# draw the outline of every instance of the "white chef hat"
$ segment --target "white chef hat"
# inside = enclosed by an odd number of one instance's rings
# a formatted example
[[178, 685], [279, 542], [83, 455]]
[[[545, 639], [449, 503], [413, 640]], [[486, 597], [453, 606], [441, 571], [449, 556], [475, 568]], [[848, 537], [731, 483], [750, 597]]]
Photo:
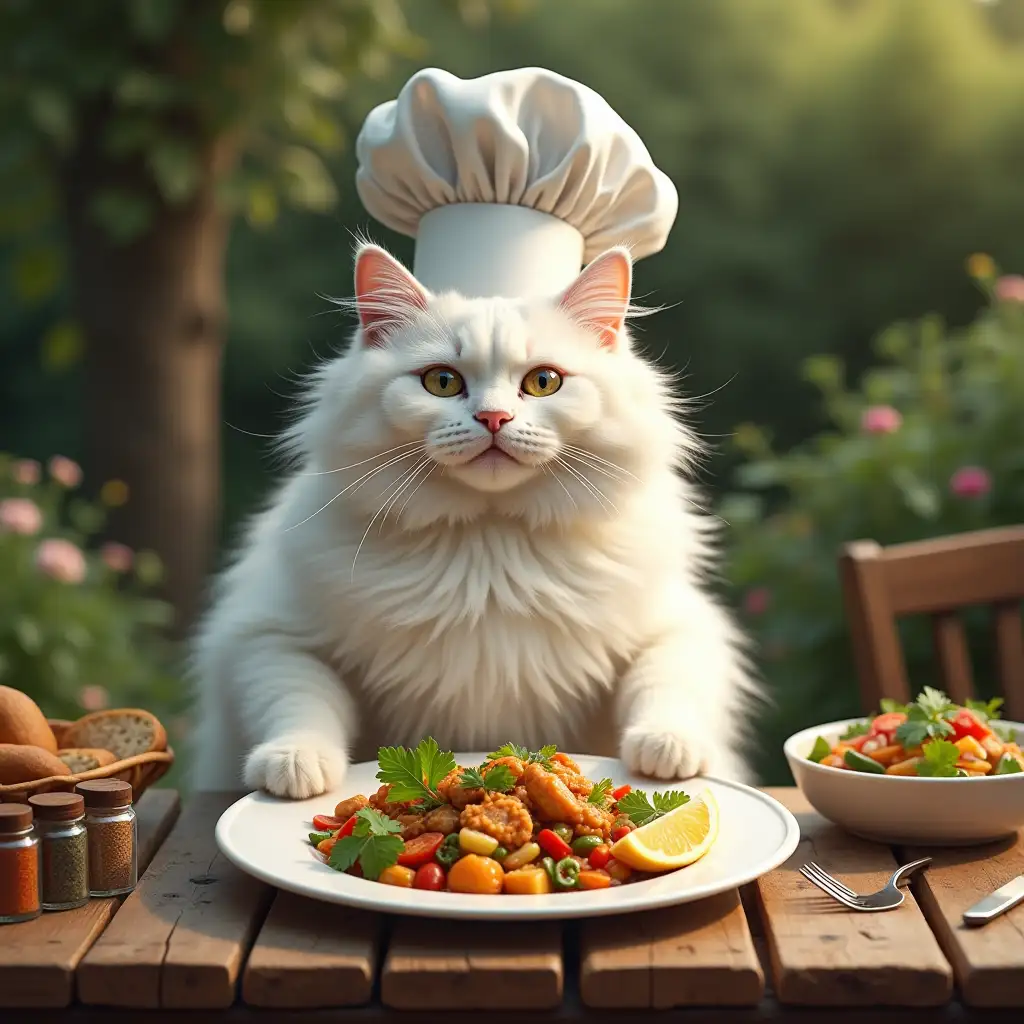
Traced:
[[661, 250], [677, 214], [678, 198], [673, 182], [655, 166], [643, 142], [602, 97], [588, 87], [544, 69], [526, 67], [464, 81], [440, 69], [421, 70], [408, 81], [397, 97], [370, 112], [357, 139], [357, 189], [367, 211], [386, 226], [416, 239], [414, 275], [434, 292], [455, 289], [469, 296], [526, 297], [557, 294], [574, 280], [583, 264], [614, 245], [629, 245], [635, 260]]

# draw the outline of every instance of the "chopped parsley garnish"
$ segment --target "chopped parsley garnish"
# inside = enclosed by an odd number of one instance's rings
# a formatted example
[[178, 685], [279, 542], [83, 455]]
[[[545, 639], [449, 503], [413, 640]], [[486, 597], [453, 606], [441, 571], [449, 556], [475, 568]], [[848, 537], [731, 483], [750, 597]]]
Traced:
[[999, 697], [995, 697], [988, 701], [982, 701], [969, 698], [965, 701], [965, 706], [975, 714], [982, 722], [987, 723], [993, 720], [1001, 717], [1000, 709], [1003, 703], [1003, 698]]
[[649, 800], [645, 792], [641, 790], [633, 790], [616, 802], [619, 813], [624, 814], [638, 827], [645, 825], [690, 801], [690, 797], [681, 791], [654, 792], [653, 800]]
[[880, 701], [880, 709], [881, 713], [902, 713], [906, 714], [908, 710], [908, 706], [891, 698], [882, 698]]
[[958, 773], [956, 764], [960, 757], [960, 752], [954, 743], [941, 739], [935, 739], [925, 744], [923, 748], [923, 755], [916, 767], [917, 775], [927, 777], [956, 777]]
[[825, 757], [831, 753], [831, 747], [828, 741], [824, 737], [818, 736], [807, 759], [818, 764]]
[[550, 770], [552, 766], [550, 760], [557, 751], [557, 747], [553, 744], [544, 746], [538, 751], [532, 753], [527, 747], [511, 742], [507, 742], [493, 752], [488, 755], [490, 760], [496, 760], [503, 757], [514, 757], [522, 761], [526, 764], [537, 763]]
[[907, 721], [896, 729], [896, 740], [908, 749], [920, 746], [928, 739], [939, 740], [955, 732], [948, 719], [957, 713], [958, 709], [942, 692], [926, 686], [916, 701], [907, 706]]
[[406, 846], [397, 834], [403, 828], [400, 824], [371, 808], [366, 807], [356, 812], [357, 821], [352, 834], [339, 840], [332, 849], [328, 863], [334, 870], [345, 871], [358, 861], [365, 878], [375, 881], [384, 869], [396, 863]]
[[870, 722], [866, 720], [852, 723], [841, 736], [839, 740], [848, 740], [868, 733], [870, 729]]
[[612, 780], [608, 778], [604, 778], [595, 784], [588, 797], [587, 803], [603, 807], [606, 805], [609, 797], [613, 788]]
[[463, 789], [472, 789], [481, 788], [486, 791], [499, 792], [508, 792], [515, 785], [515, 778], [511, 770], [507, 765], [500, 764], [483, 771], [484, 765], [480, 768], [468, 768], [463, 770], [459, 784]]
[[378, 751], [378, 780], [391, 786], [388, 797], [392, 803], [418, 802], [424, 810], [444, 802], [437, 791], [438, 784], [457, 766], [452, 752], [442, 752], [433, 738], [427, 737], [413, 750], [401, 747], [381, 747]]
[[995, 775], [1003, 775], [1020, 773], [1024, 770], [1016, 759], [1008, 754], [1003, 754], [997, 763], [993, 773]]

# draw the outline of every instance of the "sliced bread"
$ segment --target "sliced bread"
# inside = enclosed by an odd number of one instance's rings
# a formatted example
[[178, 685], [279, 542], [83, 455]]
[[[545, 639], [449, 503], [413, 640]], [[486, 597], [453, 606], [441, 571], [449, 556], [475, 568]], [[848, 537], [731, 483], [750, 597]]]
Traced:
[[166, 750], [167, 738], [164, 728], [156, 717], [148, 711], [137, 709], [116, 709], [96, 712], [77, 720], [67, 729], [62, 738], [65, 749], [76, 748], [101, 749], [111, 751], [119, 760], [152, 751]]
[[64, 763], [71, 774], [76, 774], [89, 771], [109, 765], [118, 760], [117, 756], [109, 750], [98, 748], [70, 748], [58, 750], [57, 755]]

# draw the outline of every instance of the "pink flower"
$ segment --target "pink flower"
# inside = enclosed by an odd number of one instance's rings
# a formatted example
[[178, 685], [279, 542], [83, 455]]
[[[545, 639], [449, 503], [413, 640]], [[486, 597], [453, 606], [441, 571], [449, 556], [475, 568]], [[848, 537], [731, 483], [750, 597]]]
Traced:
[[67, 457], [56, 455], [51, 458], [48, 465], [49, 474], [56, 482], [69, 489], [74, 489], [82, 482], [82, 468], [75, 462]]
[[0, 501], [0, 529], [7, 532], [25, 535], [35, 535], [40, 529], [43, 522], [42, 513], [36, 504], [28, 498], [10, 498]]
[[33, 485], [38, 483], [41, 477], [41, 469], [40, 465], [37, 461], [29, 459], [23, 459], [15, 462], [12, 468], [12, 477], [18, 483], [24, 485]]
[[133, 553], [132, 549], [120, 543], [108, 542], [103, 545], [100, 551], [101, 558], [109, 569], [117, 573], [127, 573], [131, 569], [133, 562]]
[[89, 685], [82, 688], [79, 694], [79, 702], [82, 708], [88, 711], [97, 711], [102, 710], [108, 706], [109, 698], [108, 692], [104, 687], [97, 685]]
[[754, 587], [745, 594], [743, 601], [743, 607], [745, 612], [751, 616], [760, 616], [766, 612], [771, 602], [771, 594], [768, 588], [764, 587]]
[[879, 405], [869, 407], [863, 411], [861, 422], [861, 428], [864, 433], [871, 434], [891, 434], [899, 430], [902, 424], [902, 417], [899, 411], [889, 405]]
[[67, 583], [79, 583], [84, 579], [86, 572], [86, 562], [82, 551], [71, 542], [61, 539], [47, 539], [40, 544], [36, 554], [36, 564], [40, 571], [54, 579]]
[[991, 477], [987, 470], [977, 466], [964, 466], [957, 470], [952, 476], [949, 483], [950, 491], [958, 497], [968, 499], [980, 498], [989, 493], [991, 489]]
[[1006, 275], [999, 278], [995, 285], [995, 294], [999, 301], [1024, 303], [1024, 275]]

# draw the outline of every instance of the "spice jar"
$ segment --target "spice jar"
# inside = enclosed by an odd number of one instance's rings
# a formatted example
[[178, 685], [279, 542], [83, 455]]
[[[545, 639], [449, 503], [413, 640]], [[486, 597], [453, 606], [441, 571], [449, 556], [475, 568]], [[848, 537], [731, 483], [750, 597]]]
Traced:
[[137, 883], [137, 826], [135, 813], [131, 805], [133, 788], [128, 783], [111, 779], [83, 781], [76, 786], [76, 791], [85, 801], [85, 822], [88, 835], [88, 856], [89, 890], [91, 896], [106, 897], [130, 892]]
[[89, 900], [87, 832], [84, 823], [84, 802], [82, 796], [72, 793], [59, 792], [34, 795], [28, 799], [34, 813], [35, 830], [39, 839], [41, 902], [43, 910], [68, 910], [85, 904]]
[[16, 923], [38, 917], [41, 911], [39, 889], [38, 841], [32, 829], [32, 807], [22, 804], [0, 803], [0, 924]]

